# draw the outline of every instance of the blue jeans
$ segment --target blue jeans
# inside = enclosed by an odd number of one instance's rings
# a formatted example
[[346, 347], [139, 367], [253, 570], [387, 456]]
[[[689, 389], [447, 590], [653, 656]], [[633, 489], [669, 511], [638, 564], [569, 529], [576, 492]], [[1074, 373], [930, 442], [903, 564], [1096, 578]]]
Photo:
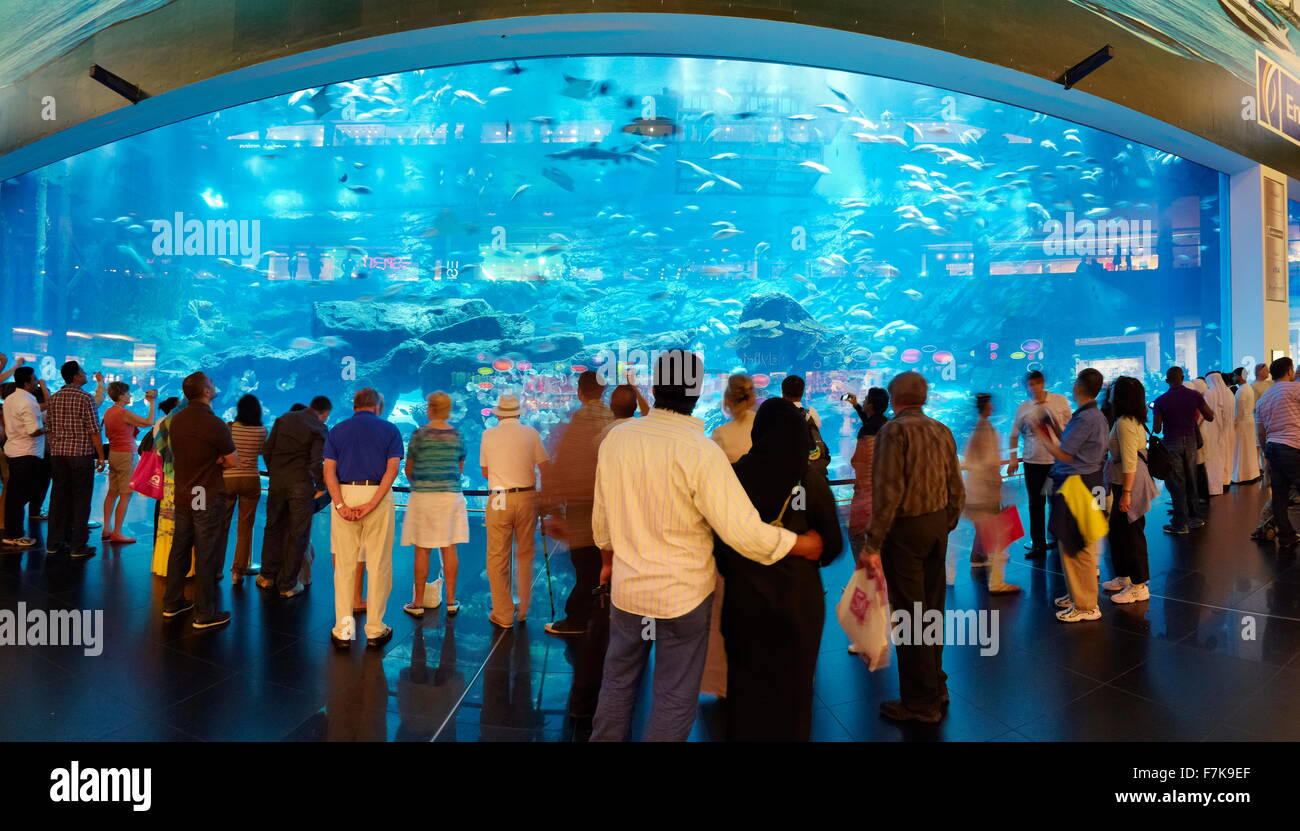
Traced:
[[1300, 484], [1300, 450], [1280, 443], [1268, 442], [1265, 448], [1265, 453], [1271, 485], [1271, 494], [1273, 514], [1272, 520], [1277, 530], [1277, 542], [1279, 546], [1293, 544], [1298, 537], [1289, 517], [1289, 501], [1292, 488]]
[[644, 741], [686, 741], [697, 716], [698, 701], [707, 650], [713, 596], [711, 595], [693, 610], [677, 618], [655, 619], [632, 614], [610, 606], [610, 638], [605, 660], [603, 678], [590, 741], [625, 741], [628, 735], [642, 675], [653, 644], [655, 655], [651, 713]]
[[1165, 439], [1163, 443], [1169, 454], [1170, 470], [1166, 482], [1170, 495], [1173, 511], [1172, 527], [1180, 529], [1187, 528], [1190, 521], [1202, 519], [1197, 482], [1196, 459], [1197, 448], [1195, 435], [1177, 438]]

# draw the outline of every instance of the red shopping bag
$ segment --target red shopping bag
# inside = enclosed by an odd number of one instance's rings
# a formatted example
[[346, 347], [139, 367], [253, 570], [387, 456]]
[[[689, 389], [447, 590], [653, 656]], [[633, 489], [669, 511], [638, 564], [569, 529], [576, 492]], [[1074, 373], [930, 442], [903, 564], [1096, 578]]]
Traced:
[[1012, 505], [1007, 507], [997, 514], [979, 523], [976, 530], [979, 545], [983, 552], [988, 553], [998, 552], [1025, 536], [1024, 531], [1016, 506]]
[[160, 455], [154, 451], [148, 451], [142, 454], [133, 472], [130, 481], [130, 486], [132, 490], [154, 499], [162, 500], [164, 491], [164, 474], [162, 461]]

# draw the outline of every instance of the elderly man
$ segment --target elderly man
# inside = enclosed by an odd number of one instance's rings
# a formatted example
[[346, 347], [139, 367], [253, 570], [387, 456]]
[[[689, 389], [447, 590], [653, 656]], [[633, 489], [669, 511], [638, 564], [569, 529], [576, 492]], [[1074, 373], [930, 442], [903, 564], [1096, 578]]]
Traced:
[[714, 532], [745, 558], [769, 565], [789, 555], [817, 561], [822, 551], [821, 537], [814, 531], [799, 535], [762, 521], [719, 446], [705, 435], [703, 422], [691, 415], [703, 387], [704, 366], [697, 354], [672, 349], [659, 357], [654, 370], [654, 409], [646, 417], [626, 422], [610, 432], [599, 448], [592, 522], [593, 536], [603, 555], [601, 581], [611, 583], [610, 636], [591, 741], [624, 741], [627, 737], [642, 675], [653, 647], [655, 654], [652, 709], [645, 737], [646, 741], [685, 741], [695, 720], [708, 642], [712, 598], [717, 575], [713, 553]]
[[45, 422], [51, 469], [52, 488], [47, 535], [48, 553], [69, 553], [73, 559], [87, 558], [96, 554], [96, 548], [87, 545], [94, 473], [106, 469], [106, 458], [100, 435], [101, 429], [94, 398], [82, 389], [89, 380], [77, 361], [68, 361], [59, 369], [66, 385], [49, 397]]
[[336, 624], [331, 633], [332, 642], [339, 648], [348, 648], [355, 635], [353, 608], [358, 557], [364, 551], [368, 583], [366, 635], [368, 648], [380, 648], [392, 638], [392, 628], [384, 624], [383, 619], [392, 584], [392, 551], [395, 528], [395, 514], [391, 492], [403, 455], [403, 443], [397, 427], [379, 416], [384, 410], [382, 395], [367, 387], [354, 393], [353, 415], [330, 431], [324, 446], [323, 476], [333, 504], [331, 522], [331, 547], [334, 555]]
[[[549, 459], [536, 430], [520, 422], [522, 412], [518, 397], [503, 393], [492, 413], [498, 418], [498, 425], [483, 431], [480, 448], [481, 471], [491, 491], [486, 507], [485, 522], [487, 534], [486, 562], [491, 594], [490, 622], [499, 629], [510, 629], [516, 622], [525, 623], [530, 603], [538, 504], [537, 471], [545, 466]], [[517, 606], [512, 596], [510, 580], [513, 542], [515, 590], [518, 598]]]
[[[873, 574], [883, 568], [892, 608], [913, 615], [936, 611], [942, 618], [945, 602], [947, 537], [957, 524], [966, 500], [954, 438], [948, 427], [922, 413], [928, 394], [927, 381], [917, 372], [903, 372], [891, 381], [888, 390], [895, 414], [876, 434], [872, 471], [873, 513], [858, 561]], [[901, 699], [883, 702], [879, 711], [890, 720], [935, 723], [941, 719], [948, 695], [940, 643], [898, 644], [897, 649]]]
[[[223, 469], [236, 466], [238, 458], [229, 427], [213, 413], [210, 403], [217, 395], [212, 381], [202, 372], [186, 376], [181, 387], [187, 403], [170, 418], [169, 436], [175, 483], [175, 520], [172, 544], [168, 559], [163, 617], [170, 620], [191, 609], [195, 611], [192, 627], [201, 630], [217, 628], [230, 623], [230, 612], [217, 610], [216, 584], [223, 567], [229, 527]], [[194, 593], [192, 602], [187, 602], [184, 595], [185, 580], [190, 568], [191, 549], [194, 557]]]
[[576, 576], [574, 585], [565, 603], [565, 619], [544, 626], [549, 635], [578, 636], [585, 633], [594, 601], [593, 593], [598, 586], [601, 567], [600, 551], [592, 541], [591, 523], [598, 441], [603, 430], [614, 418], [614, 413], [603, 402], [604, 386], [595, 370], [587, 370], [578, 376], [577, 393], [582, 406], [573, 413], [556, 446], [554, 462], [544, 483], [543, 499], [547, 513], [556, 517], [553, 521], [559, 535], [566, 540]]
[[323, 468], [324, 446], [329, 432], [325, 424], [333, 406], [327, 397], [316, 396], [309, 407], [289, 412], [277, 418], [262, 450], [269, 475], [266, 526], [262, 551], [262, 572], [256, 582], [259, 588], [276, 591], [282, 598], [291, 598], [305, 590], [299, 578], [308, 547], [316, 500], [326, 491]]

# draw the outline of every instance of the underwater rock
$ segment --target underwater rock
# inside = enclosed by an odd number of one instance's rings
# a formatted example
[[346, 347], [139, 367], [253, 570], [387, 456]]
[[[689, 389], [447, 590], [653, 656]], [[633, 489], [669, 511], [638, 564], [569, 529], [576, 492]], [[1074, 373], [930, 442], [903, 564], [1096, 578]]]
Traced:
[[409, 338], [417, 338], [433, 330], [442, 329], [474, 317], [489, 316], [492, 312], [490, 305], [482, 299], [447, 298], [434, 305], [427, 303], [340, 301], [324, 301], [313, 303], [312, 310], [311, 331], [314, 338], [329, 336], [341, 338], [360, 354], [374, 354], [391, 349]]
[[419, 383], [419, 369], [430, 354], [430, 346], [418, 339], [413, 338], [404, 341], [377, 360], [359, 364], [357, 368], [357, 385], [372, 387], [381, 393], [390, 407], [396, 402], [400, 394], [415, 388]]
[[421, 335], [420, 340], [427, 344], [448, 343], [460, 343], [476, 341], [526, 338], [532, 336], [534, 328], [532, 321], [524, 315], [498, 313], [471, 317]]
[[211, 354], [202, 360], [201, 369], [211, 378], [218, 389], [218, 397], [213, 403], [213, 410], [219, 413], [226, 407], [234, 405], [240, 396], [247, 393], [255, 394], [274, 415], [282, 414], [294, 401], [305, 403], [313, 396], [323, 394], [335, 399], [344, 385], [340, 380], [339, 361], [326, 346], [318, 346], [307, 350], [277, 348], [264, 343], [240, 345]]
[[840, 338], [818, 323], [808, 311], [790, 295], [780, 292], [752, 295], [744, 306], [733, 337], [726, 342], [727, 346], [734, 348], [741, 363], [751, 371], [774, 372], [791, 372], [815, 355], [823, 362], [828, 358], [827, 352], [840, 348]]
[[486, 364], [477, 356], [484, 354], [495, 357], [513, 356], [524, 358], [539, 365], [548, 362], [568, 362], [583, 349], [582, 340], [575, 335], [559, 335], [550, 337], [537, 337], [520, 340], [483, 341], [460, 343], [443, 343], [427, 345], [428, 353], [418, 371], [422, 392], [426, 394], [438, 389], [449, 390], [462, 387], [466, 382], [477, 376], [478, 369]]

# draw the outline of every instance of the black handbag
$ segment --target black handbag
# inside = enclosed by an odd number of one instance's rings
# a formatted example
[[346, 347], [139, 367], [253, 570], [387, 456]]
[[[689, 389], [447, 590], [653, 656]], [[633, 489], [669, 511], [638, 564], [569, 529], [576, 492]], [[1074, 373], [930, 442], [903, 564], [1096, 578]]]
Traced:
[[1153, 434], [1144, 423], [1143, 428], [1147, 431], [1149, 438], [1146, 460], [1149, 473], [1154, 479], [1167, 479], [1172, 466], [1170, 455], [1161, 438]]

